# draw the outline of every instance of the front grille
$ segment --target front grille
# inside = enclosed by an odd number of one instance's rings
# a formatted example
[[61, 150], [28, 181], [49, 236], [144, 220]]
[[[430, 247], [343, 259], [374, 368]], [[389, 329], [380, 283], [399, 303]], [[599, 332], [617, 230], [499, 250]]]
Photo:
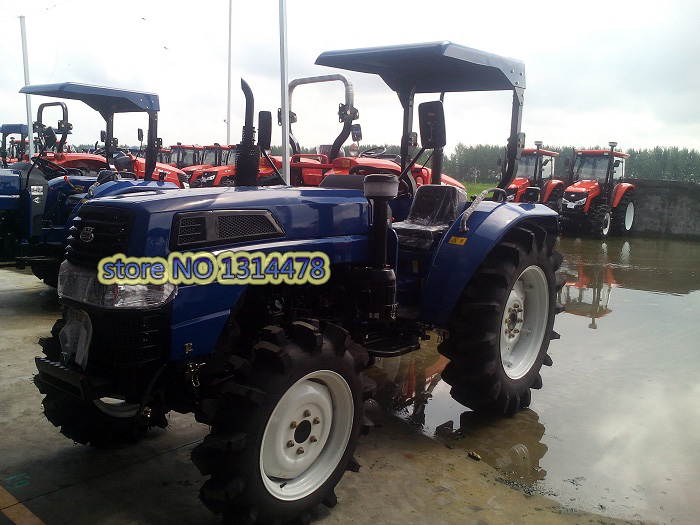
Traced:
[[91, 310], [89, 314], [93, 328], [91, 345], [89, 351], [89, 363], [101, 367], [120, 367], [141, 364], [158, 359], [165, 354], [169, 345], [169, 315], [162, 311], [151, 313], [141, 311], [135, 312], [120, 312], [100, 310]]
[[216, 228], [218, 239], [232, 239], [241, 237], [262, 236], [276, 234], [278, 230], [267, 215], [226, 215], [217, 217]]
[[134, 215], [127, 209], [93, 206], [86, 204], [79, 210], [78, 215], [73, 220], [73, 224], [69, 230], [68, 244], [66, 256], [69, 261], [84, 266], [95, 267], [102, 258], [114, 255], [118, 253], [126, 253]]

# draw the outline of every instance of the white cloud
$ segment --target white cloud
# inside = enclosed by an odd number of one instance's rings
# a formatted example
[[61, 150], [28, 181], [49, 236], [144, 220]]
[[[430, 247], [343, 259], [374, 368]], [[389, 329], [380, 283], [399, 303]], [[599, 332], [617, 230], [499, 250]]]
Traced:
[[[583, 6], [546, 0], [533, 7], [507, 0], [478, 4], [445, 0], [390, 2], [359, 0], [348, 4], [315, 0], [288, 0], [289, 79], [329, 73], [330, 69], [312, 64], [323, 50], [438, 40], [447, 40], [525, 61], [527, 74], [523, 127], [529, 143], [537, 139], [550, 144], [586, 145], [617, 140], [622, 148], [667, 145], [696, 147], [700, 128], [700, 109], [694, 91], [700, 80], [700, 41], [693, 25], [700, 14], [700, 8], [689, 0], [673, 0], [652, 10], [628, 0], [613, 3], [594, 0]], [[30, 75], [33, 83], [75, 81], [158, 93], [161, 99], [160, 134], [166, 142], [224, 143], [226, 130], [228, 2], [216, 0], [158, 2], [69, 0], [62, 2], [38, 0], [28, 5], [4, 4], [0, 11], [5, 42], [0, 90], [0, 121], [11, 122], [24, 120], [24, 98], [17, 93], [23, 81], [18, 14], [25, 9], [29, 42]], [[244, 105], [238, 79], [244, 76], [254, 90], [257, 108], [275, 111], [280, 106], [278, 2], [271, 0], [254, 3], [234, 2], [233, 37], [232, 142], [239, 141]], [[508, 129], [510, 98], [460, 95], [446, 98], [449, 142], [504, 144]], [[347, 72], [354, 85], [366, 142], [399, 142], [401, 108], [395, 95], [380, 81], [364, 75]], [[332, 141], [339, 128], [336, 113], [343, 94], [338, 86], [300, 87], [293, 100], [300, 120], [294, 131], [305, 146]], [[75, 142], [95, 142], [102, 120], [77, 102], [69, 104]], [[128, 118], [121, 130], [117, 122], [117, 135], [130, 143], [135, 133]], [[282, 141], [277, 127], [272, 142]], [[34, 109], [41, 102], [34, 96]]]

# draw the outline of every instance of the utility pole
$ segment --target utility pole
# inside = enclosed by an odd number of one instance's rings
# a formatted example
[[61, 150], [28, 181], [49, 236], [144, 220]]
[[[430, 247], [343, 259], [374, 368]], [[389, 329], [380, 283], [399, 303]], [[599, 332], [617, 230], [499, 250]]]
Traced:
[[232, 0], [229, 0], [229, 23], [228, 46], [228, 80], [227, 103], [227, 116], [226, 121], [227, 127], [226, 142], [227, 146], [231, 144], [230, 128], [231, 116], [231, 69], [232, 53], [231, 49], [232, 45]]
[[281, 115], [282, 135], [283, 175], [286, 184], [289, 184], [290, 179], [289, 130], [290, 123], [289, 110], [288, 71], [287, 38], [286, 0], [279, 0], [280, 52], [281, 92]]
[[[29, 75], [28, 60], [26, 34], [25, 20], [25, 16], [19, 16], [21, 29], [22, 50], [23, 54], [24, 78], [25, 86], [30, 85]], [[31, 159], [34, 154], [33, 131], [33, 126], [31, 104], [30, 94], [25, 94], [28, 132], [28, 148], [29, 158]]]

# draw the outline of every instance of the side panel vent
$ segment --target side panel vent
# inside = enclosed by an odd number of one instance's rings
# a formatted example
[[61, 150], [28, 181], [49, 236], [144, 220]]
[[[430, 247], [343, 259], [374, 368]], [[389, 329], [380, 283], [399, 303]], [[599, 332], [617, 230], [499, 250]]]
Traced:
[[173, 232], [171, 236], [171, 250], [199, 248], [248, 241], [284, 237], [285, 232], [272, 213], [267, 210], [222, 210], [220, 211], [188, 212], [176, 214], [173, 224]]
[[199, 216], [200, 217], [184, 217], [180, 219], [178, 231], [178, 246], [184, 246], [194, 244], [206, 241], [206, 222], [205, 217]]

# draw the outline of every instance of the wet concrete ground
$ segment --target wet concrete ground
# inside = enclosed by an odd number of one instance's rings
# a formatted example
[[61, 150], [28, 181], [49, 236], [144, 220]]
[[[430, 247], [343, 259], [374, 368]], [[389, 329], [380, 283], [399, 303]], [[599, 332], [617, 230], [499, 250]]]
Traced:
[[426, 434], [457, 448], [476, 451], [507, 480], [529, 492], [544, 494], [568, 506], [628, 519], [650, 519], [665, 523], [698, 523], [700, 483], [700, 324], [696, 321], [700, 306], [700, 243], [631, 238], [602, 241], [562, 239], [559, 249], [566, 256], [562, 270], [568, 279], [560, 297], [568, 310], [558, 316], [554, 327], [562, 336], [549, 347], [555, 366], [543, 368], [544, 389], [534, 392], [531, 408], [510, 419], [486, 420], [463, 408], [449, 396], [449, 388], [438, 376], [446, 362], [437, 352], [434, 343], [425, 344], [419, 353], [379, 361], [374, 376], [380, 383], [380, 401]]
[[[621, 521], [580, 513], [577, 508], [630, 521], [654, 520], [666, 523], [697, 523], [700, 458], [696, 440], [700, 432], [700, 367], [698, 360], [700, 328], [695, 321], [700, 299], [700, 244], [631, 239], [602, 242], [563, 240], [568, 285], [561, 293], [570, 310], [558, 316], [556, 327], [563, 337], [549, 349], [555, 366], [543, 370], [544, 388], [534, 393], [532, 407], [509, 419], [483, 419], [454, 402], [439, 375], [446, 362], [430, 342], [413, 355], [379, 361], [371, 374], [379, 381], [378, 402], [369, 408], [380, 427], [361, 441], [357, 456], [363, 467], [359, 474], [348, 473], [338, 486], [339, 505], [332, 512], [319, 508], [313, 514], [317, 523], [616, 523]], [[47, 334], [59, 311], [54, 293], [30, 275], [0, 269], [0, 436], [0, 525], [11, 523], [56, 523], [218, 523], [196, 498], [203, 479], [188, 459], [190, 452], [208, 431], [188, 416], [171, 415], [169, 430], [152, 432], [139, 446], [104, 452], [69, 443], [42, 415], [41, 396], [31, 382], [38, 337]], [[472, 461], [466, 453], [477, 452], [483, 461]]]

